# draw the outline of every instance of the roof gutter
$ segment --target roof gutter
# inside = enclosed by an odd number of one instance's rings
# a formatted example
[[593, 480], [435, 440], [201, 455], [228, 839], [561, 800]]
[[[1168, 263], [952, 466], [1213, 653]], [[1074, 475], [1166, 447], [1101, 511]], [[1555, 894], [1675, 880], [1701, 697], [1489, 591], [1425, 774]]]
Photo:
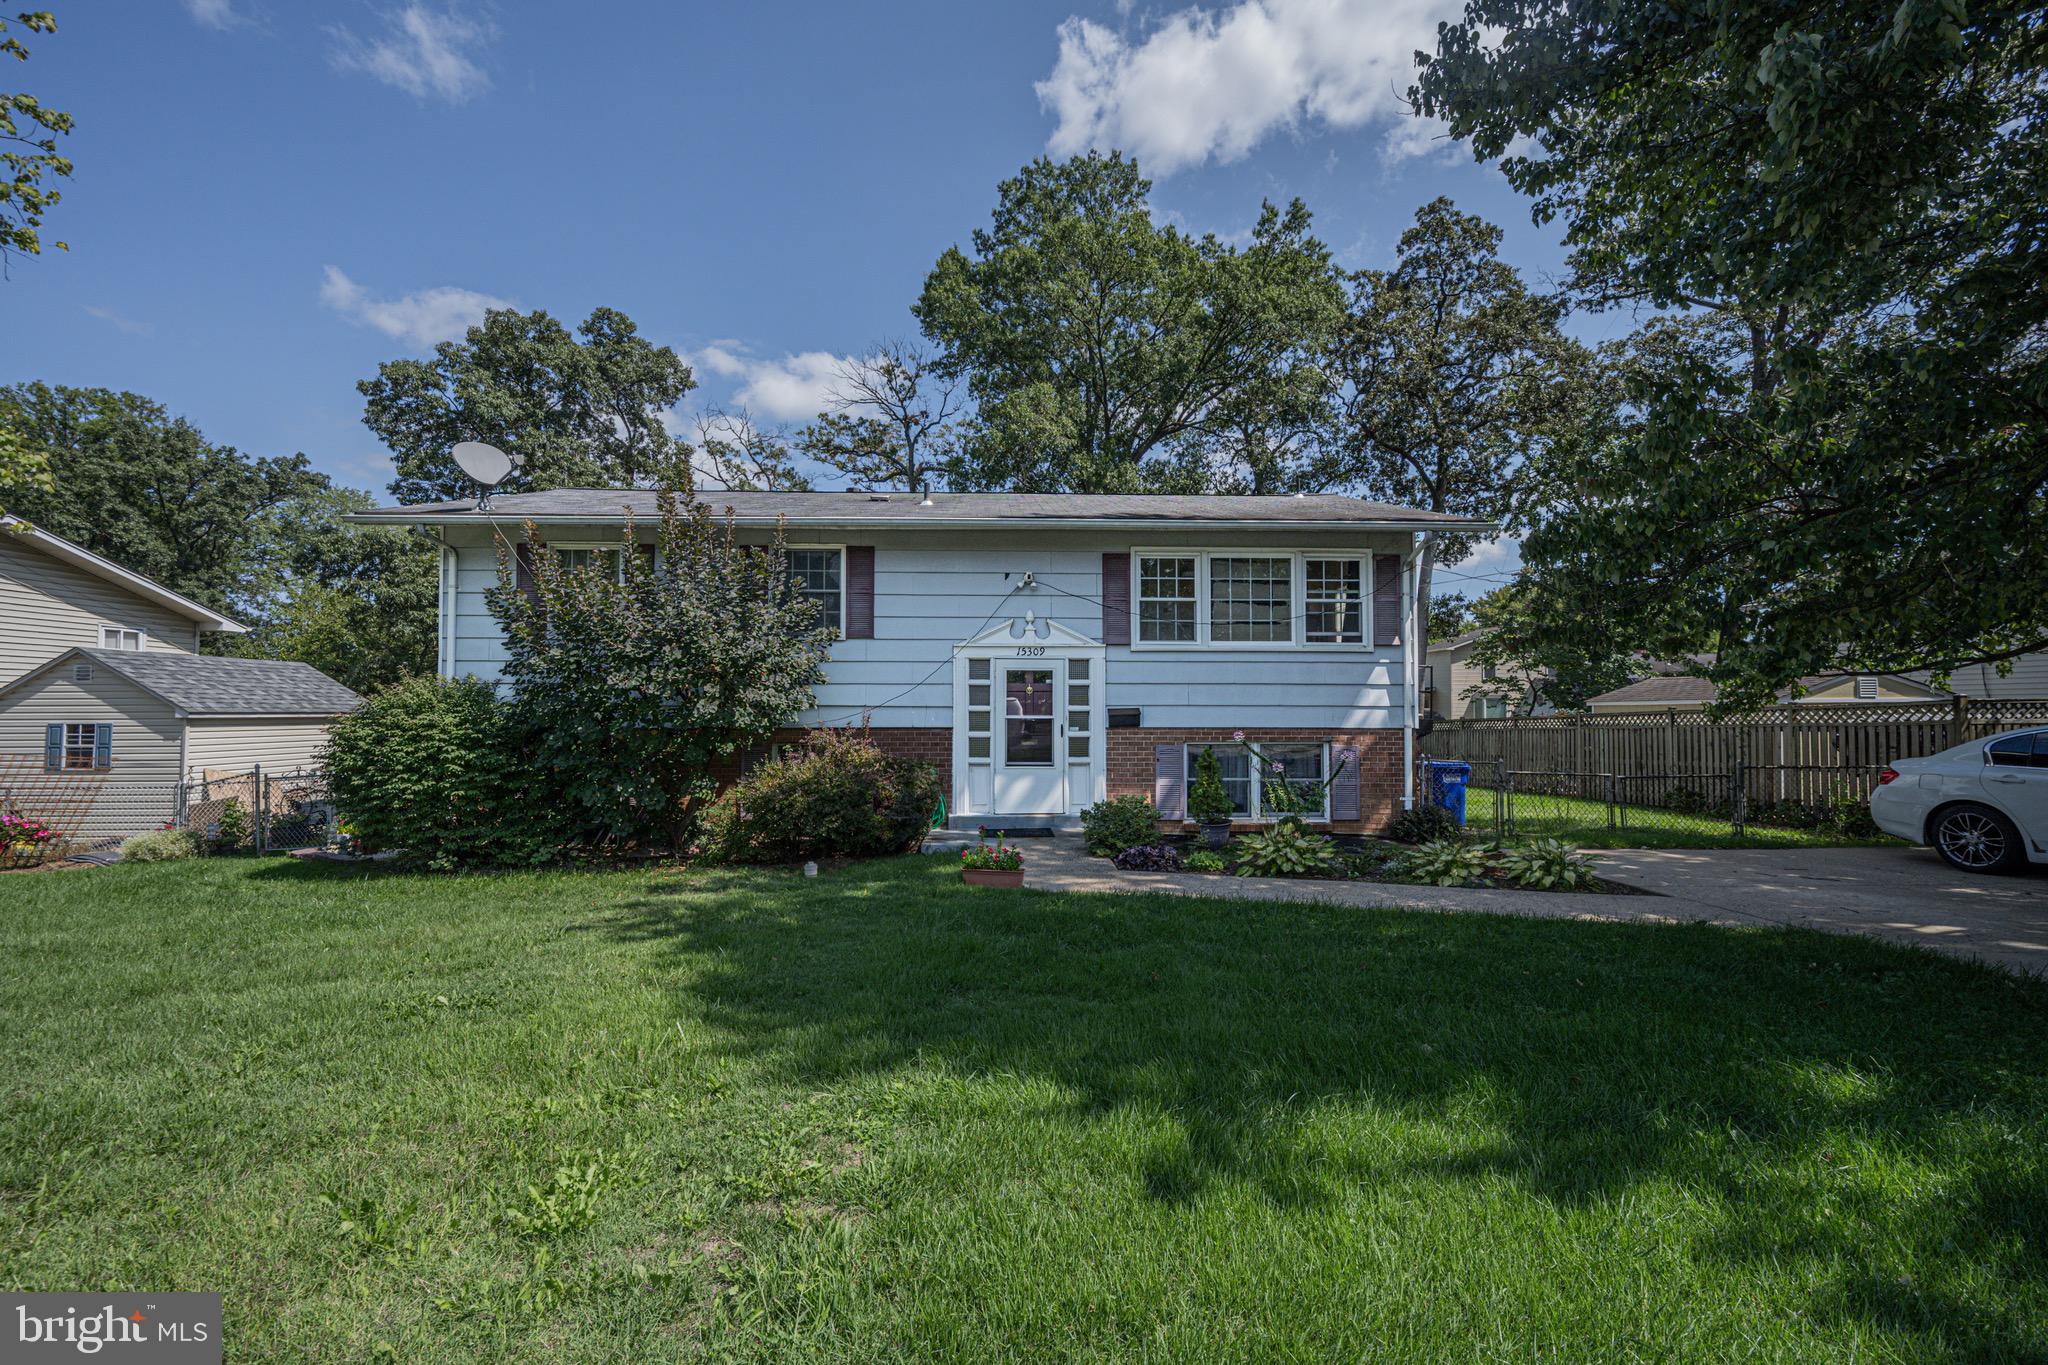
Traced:
[[[1476, 521], [1208, 519], [1152, 517], [1143, 518], [931, 517], [875, 519], [735, 516], [731, 520], [740, 527], [772, 528], [780, 525], [792, 527], [888, 529], [994, 529], [1027, 528], [1086, 529], [1224, 529], [1427, 532], [1432, 531], [1486, 532], [1499, 530], [1498, 522]], [[627, 519], [619, 513], [517, 515], [473, 512], [421, 514], [398, 511], [348, 514], [342, 519], [355, 524], [412, 526], [457, 525], [517, 526], [529, 522], [539, 525], [624, 525]], [[649, 518], [635, 518], [644, 525]]]

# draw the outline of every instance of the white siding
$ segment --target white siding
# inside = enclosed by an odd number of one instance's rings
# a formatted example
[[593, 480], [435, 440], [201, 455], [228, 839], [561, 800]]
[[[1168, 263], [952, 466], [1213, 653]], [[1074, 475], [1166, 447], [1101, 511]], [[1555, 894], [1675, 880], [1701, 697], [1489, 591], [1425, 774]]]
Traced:
[[189, 723], [185, 761], [187, 777], [198, 779], [208, 771], [247, 772], [259, 764], [268, 772], [285, 773], [318, 767], [318, 755], [325, 742], [329, 724], [327, 719], [217, 720], [194, 718]]
[[71, 647], [99, 647], [102, 624], [145, 631], [147, 649], [192, 653], [198, 648], [197, 623], [108, 581], [46, 555], [23, 537], [0, 529], [0, 684], [14, 680]]
[[[2012, 661], [2013, 667], [2009, 674], [2001, 676], [1996, 665], [1972, 665], [1956, 670], [1945, 684], [1951, 692], [1968, 697], [1984, 699], [2048, 699], [2048, 651], [2039, 651], [2020, 656]], [[1931, 681], [1926, 672], [1905, 675], [1923, 683]]]
[[[77, 833], [88, 835], [129, 834], [156, 827], [174, 813], [183, 726], [166, 703], [104, 668], [94, 668], [90, 682], [76, 682], [68, 664], [0, 696], [0, 783], [12, 782], [21, 789], [15, 796], [31, 811], [61, 782], [95, 788], [90, 814]], [[42, 765], [47, 724], [112, 723], [112, 768], [105, 774], [45, 775]]]
[[[951, 647], [997, 621], [1033, 612], [1093, 639], [1101, 639], [1101, 555], [1146, 547], [1318, 549], [1362, 554], [1406, 552], [1406, 536], [1233, 530], [1037, 531], [1026, 529], [993, 532], [860, 530], [829, 536], [806, 532], [807, 542], [872, 544], [876, 547], [875, 638], [835, 643], [816, 708], [804, 715], [804, 724], [845, 723], [874, 706], [873, 724], [890, 727], [951, 725]], [[1400, 648], [1164, 651], [1113, 646], [1107, 654], [1107, 706], [1141, 708], [1144, 727], [1264, 726], [1343, 729], [1398, 728], [1403, 722], [1403, 662]], [[483, 533], [463, 528], [448, 533], [456, 541], [451, 673], [496, 678], [504, 658], [502, 639], [483, 596], [497, 582], [497, 560]], [[550, 528], [561, 541], [604, 539], [616, 531]], [[1013, 591], [1026, 571], [1036, 576], [1033, 589]]]

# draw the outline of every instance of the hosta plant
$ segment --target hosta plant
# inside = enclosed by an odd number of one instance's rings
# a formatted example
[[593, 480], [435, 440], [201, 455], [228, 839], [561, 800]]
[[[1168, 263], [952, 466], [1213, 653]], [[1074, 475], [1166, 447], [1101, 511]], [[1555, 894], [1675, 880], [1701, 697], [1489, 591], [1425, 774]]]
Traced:
[[1296, 820], [1287, 819], [1264, 831], [1242, 835], [1233, 842], [1232, 849], [1240, 876], [1314, 877], [1339, 875], [1343, 860], [1336, 844], [1325, 836], [1315, 833]]
[[1192, 872], [1209, 873], [1222, 873], [1229, 870], [1228, 860], [1221, 854], [1212, 850], [1202, 849], [1186, 855], [1184, 862], [1185, 869]]
[[1525, 845], [1506, 849], [1499, 856], [1499, 869], [1514, 885], [1535, 889], [1572, 891], [1591, 889], [1598, 883], [1591, 858], [1577, 854], [1571, 846], [1558, 838], [1535, 839]]
[[1436, 839], [1420, 844], [1409, 852], [1396, 867], [1403, 879], [1424, 884], [1451, 887], [1485, 886], [1494, 851], [1487, 845], [1463, 843], [1452, 839]]

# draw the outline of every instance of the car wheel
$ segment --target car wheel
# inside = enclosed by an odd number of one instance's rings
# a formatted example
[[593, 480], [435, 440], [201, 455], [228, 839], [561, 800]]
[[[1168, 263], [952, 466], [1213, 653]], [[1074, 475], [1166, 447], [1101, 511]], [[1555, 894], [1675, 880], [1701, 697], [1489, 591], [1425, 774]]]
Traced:
[[1977, 805], [1957, 805], [1940, 812], [1929, 829], [1930, 842], [1941, 857], [1954, 868], [1971, 873], [2000, 873], [2014, 870], [2025, 857], [2018, 829], [2004, 815], [1988, 807]]

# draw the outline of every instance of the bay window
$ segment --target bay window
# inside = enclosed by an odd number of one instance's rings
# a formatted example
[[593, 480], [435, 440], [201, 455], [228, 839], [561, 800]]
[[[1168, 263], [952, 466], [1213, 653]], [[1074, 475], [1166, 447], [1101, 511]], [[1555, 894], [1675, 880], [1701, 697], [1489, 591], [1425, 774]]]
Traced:
[[1140, 551], [1132, 553], [1133, 645], [1140, 647], [1299, 648], [1368, 647], [1372, 639], [1368, 616], [1372, 587], [1369, 555], [1313, 551]]

